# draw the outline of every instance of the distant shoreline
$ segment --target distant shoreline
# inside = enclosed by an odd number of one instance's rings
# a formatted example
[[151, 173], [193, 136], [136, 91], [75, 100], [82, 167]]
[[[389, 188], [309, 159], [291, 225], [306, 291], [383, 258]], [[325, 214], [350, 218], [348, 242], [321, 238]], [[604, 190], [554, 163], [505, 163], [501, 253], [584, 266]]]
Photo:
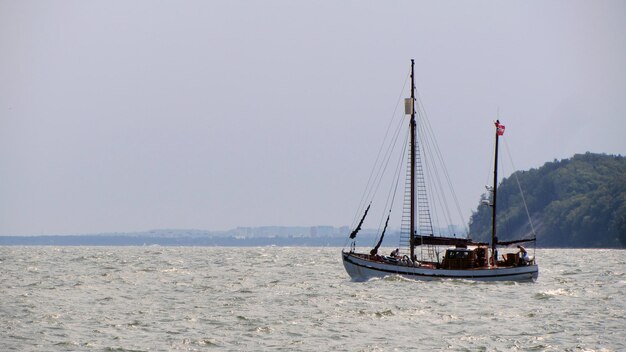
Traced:
[[[344, 247], [347, 237], [324, 236], [318, 237], [254, 237], [250, 238], [224, 237], [164, 237], [117, 235], [39, 235], [37, 236], [0, 236], [0, 246], [150, 246], [148, 245], [199, 247], [205, 246], [236, 247], [277, 246], [328, 247]], [[371, 236], [364, 236], [361, 240], [363, 244], [373, 243], [375, 239]]]
[[[37, 235], [35, 236], [0, 236], [0, 246], [6, 247], [17, 246], [49, 246], [72, 247], [86, 246], [101, 247], [125, 247], [148, 246], [179, 247], [267, 247], [271, 246], [282, 247], [344, 247], [348, 244], [347, 237], [326, 236], [318, 237], [264, 237], [246, 238], [224, 237], [166, 237], [131, 235]], [[542, 246], [536, 248], [545, 249], [626, 249], [617, 247], [585, 247], [563, 246], [556, 247]], [[361, 247], [368, 247], [377, 240], [372, 234], [364, 234], [356, 244]], [[391, 238], [389, 243], [398, 243]], [[388, 245], [385, 247], [394, 247]]]

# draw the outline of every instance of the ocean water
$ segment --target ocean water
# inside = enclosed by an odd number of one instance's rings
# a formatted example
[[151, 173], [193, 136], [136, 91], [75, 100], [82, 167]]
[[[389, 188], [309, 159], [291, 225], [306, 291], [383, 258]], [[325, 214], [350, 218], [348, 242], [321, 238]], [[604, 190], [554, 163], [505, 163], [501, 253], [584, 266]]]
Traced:
[[197, 351], [214, 350], [237, 351], [417, 351], [449, 350], [456, 351], [626, 351], [626, 250], [536, 250], [541, 273], [536, 283], [482, 283], [460, 280], [417, 282], [394, 277], [361, 283], [351, 282], [341, 263], [339, 248], [74, 247], [0, 247], [0, 351]]

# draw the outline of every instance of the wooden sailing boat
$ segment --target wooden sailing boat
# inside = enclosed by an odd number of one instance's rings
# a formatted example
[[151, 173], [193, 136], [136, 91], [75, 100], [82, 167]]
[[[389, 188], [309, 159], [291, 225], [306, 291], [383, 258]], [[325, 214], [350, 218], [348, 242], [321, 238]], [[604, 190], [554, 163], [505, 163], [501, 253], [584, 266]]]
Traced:
[[[342, 250], [342, 259], [346, 270], [352, 279], [358, 281], [391, 275], [397, 275], [414, 280], [455, 279], [465, 279], [485, 281], [534, 281], [538, 276], [538, 268], [534, 257], [529, 257], [523, 247], [518, 246], [520, 252], [503, 254], [502, 259], [498, 258], [498, 246], [506, 246], [535, 240], [535, 238], [507, 241], [498, 241], [496, 234], [496, 214], [498, 155], [498, 139], [504, 132], [504, 126], [497, 120], [495, 124], [495, 158], [493, 186], [488, 188], [491, 193], [491, 201], [486, 201], [492, 208], [492, 234], [490, 243], [474, 242], [469, 238], [434, 236], [432, 232], [417, 234], [416, 230], [418, 221], [416, 207], [425, 208], [426, 203], [418, 199], [424, 184], [423, 180], [418, 180], [419, 176], [423, 177], [422, 165], [419, 159], [418, 145], [416, 135], [416, 121], [414, 71], [414, 60], [411, 60], [411, 98], [405, 100], [405, 111], [410, 116], [409, 175], [410, 181], [407, 185], [410, 210], [407, 217], [409, 221], [408, 240], [404, 247], [406, 255], [399, 255], [399, 248], [389, 256], [377, 255], [386, 229], [389, 217], [377, 245], [368, 253], [357, 253], [354, 240], [361, 227], [370, 207], [366, 207], [365, 214], [350, 236], [353, 241], [349, 250]], [[445, 248], [445, 253], [441, 259], [439, 255], [418, 258], [415, 250], [418, 246], [433, 248]]]

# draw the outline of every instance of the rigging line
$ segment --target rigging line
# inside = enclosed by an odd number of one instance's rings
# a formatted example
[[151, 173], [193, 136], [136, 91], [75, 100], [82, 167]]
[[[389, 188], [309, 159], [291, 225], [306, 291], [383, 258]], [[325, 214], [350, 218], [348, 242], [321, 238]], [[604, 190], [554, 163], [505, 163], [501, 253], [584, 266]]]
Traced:
[[[441, 179], [437, 165], [434, 161], [429, 162], [430, 159], [425, 156], [424, 159], [428, 165], [433, 164], [427, 170], [430, 181], [429, 183], [433, 185], [432, 189], [434, 190], [433, 194], [437, 199], [440, 205], [443, 215], [444, 221], [446, 221], [448, 225], [448, 231], [451, 231], [452, 218], [450, 212], [444, 187], [441, 182]], [[438, 213], [439, 207], [433, 205], [433, 217], [438, 228], [441, 229], [441, 225], [439, 221], [439, 217]], [[433, 149], [428, 135], [426, 135], [426, 139], [424, 145], [424, 154], [426, 154], [426, 149]]]
[[[439, 174], [439, 169], [434, 161], [430, 163], [433, 165], [428, 170], [431, 184], [433, 185], [433, 189], [436, 191], [435, 195], [436, 195], [441, 205], [444, 212], [444, 217], [448, 224], [448, 230], [450, 230], [450, 226], [449, 226], [452, 222], [452, 218], [450, 213], [446, 195], [445, 189], [441, 183], [441, 178]], [[425, 151], [432, 149], [432, 143], [431, 139], [432, 137], [425, 133], [424, 154], [428, 154]], [[438, 215], [436, 219], [437, 223], [437, 226], [440, 227]], [[426, 156], [424, 158], [428, 164], [428, 159]], [[434, 173], [434, 177], [431, 176], [431, 172]], [[436, 210], [439, 208], [435, 207], [433, 208]]]
[[[392, 187], [387, 197], [384, 210], [389, 206], [389, 216], [393, 208], [394, 203], [399, 183], [402, 167], [404, 161], [405, 153], [401, 152], [399, 162], [394, 173], [395, 183], [395, 187], [392, 182]], [[407, 129], [405, 140], [402, 151], [406, 150], [406, 146], [408, 142], [408, 138], [409, 130]], [[380, 232], [380, 229], [385, 218], [385, 212], [383, 211], [381, 219], [379, 223], [378, 231]], [[391, 202], [388, 201], [391, 195]], [[393, 188], [393, 196], [391, 191]]]
[[[376, 187], [373, 194], [372, 193], [371, 200], [375, 197], [377, 193], [384, 175], [386, 171], [393, 152], [397, 143], [400, 133], [403, 124], [401, 123], [396, 131], [393, 144], [390, 144], [387, 152], [384, 158], [386, 161], [384, 167], [379, 168], [379, 175], [375, 179], [375, 183], [377, 179]], [[370, 199], [369, 196], [368, 194], [368, 199]]]
[[[444, 176], [451, 196], [456, 208], [459, 219], [463, 225], [466, 234], [469, 233], [462, 210], [460, 208], [460, 203], [457, 196], [452, 183], [451, 178], [445, 164], [443, 156], [434, 137], [434, 133], [430, 124], [428, 120], [426, 120], [428, 130], [434, 145], [434, 149], [439, 160], [441, 166], [441, 170]], [[448, 219], [450, 226], [453, 222], [453, 218], [450, 211], [450, 207], [447, 203], [447, 198], [446, 196], [445, 208]], [[439, 184], [441, 182], [441, 178], [437, 175]], [[443, 191], [444, 187], [441, 184], [440, 187]]]
[[[401, 158], [397, 168], [397, 171], [396, 184], [390, 205], [390, 212], [392, 208], [394, 203], [399, 183], [402, 167], [402, 166], [404, 162], [405, 153], [401, 153]], [[406, 150], [406, 147], [408, 143], [408, 140], [409, 130], [407, 130], [407, 136], [405, 137], [405, 141], [402, 150]]]
[[424, 117], [425, 124], [429, 133], [432, 137], [435, 151], [441, 165], [453, 199], [455, 203], [457, 212], [461, 219], [466, 235], [469, 235], [469, 230], [465, 221], [458, 199], [450, 178], [449, 173], [445, 164], [443, 156], [436, 140], [434, 137], [434, 133], [430, 124], [428, 115], [423, 105], [418, 91], [417, 93], [418, 106], [422, 112]]
[[406, 166], [404, 169], [404, 177], [405, 175], [404, 184], [404, 196], [402, 202], [402, 211], [400, 233], [400, 239], [399, 247], [404, 248], [403, 241], [406, 240], [407, 248], [409, 243], [411, 229], [410, 225], [411, 203], [411, 184], [410, 180], [412, 171], [411, 170], [411, 156], [410, 158], [412, 152], [408, 142], [409, 138], [407, 134], [405, 146], [403, 153], [407, 155]]
[[[439, 219], [438, 207], [436, 206], [437, 202], [433, 201], [436, 199], [440, 205], [442, 201], [440, 192], [432, 180], [437, 177], [432, 175], [433, 171], [428, 158], [425, 157], [423, 158], [425, 167], [424, 168], [426, 172], [426, 176], [427, 183], [434, 186], [428, 188], [433, 192], [429, 192], [434, 196], [432, 201], [427, 200], [429, 207], [432, 211], [429, 212], [431, 216], [431, 232], [433, 232], [431, 235], [435, 233], [432, 223], [434, 222], [437, 228], [441, 228], [440, 224]], [[423, 150], [427, 148], [423, 146]]]
[[[448, 233], [449, 231], [451, 236], [455, 232], [452, 227], [454, 222], [451, 210], [450, 212], [451, 206], [447, 203], [449, 203], [449, 198], [446, 193], [444, 185], [442, 183], [441, 178], [439, 175], [439, 168], [435, 165], [434, 169], [435, 173], [435, 181], [436, 181], [440, 191], [442, 200], [442, 209], [445, 220], [447, 223]], [[445, 173], [445, 170], [440, 170]], [[462, 217], [460, 220], [463, 221]]]
[[[499, 222], [503, 222], [500, 227], [501, 229], [497, 231], [499, 235], [505, 234], [509, 234], [510, 237], [512, 232], [512, 227], [510, 224], [511, 214], [508, 212], [502, 210], [504, 204], [509, 202], [508, 197], [504, 200], [503, 196], [505, 196], [504, 192], [500, 192], [498, 196], [501, 196], [500, 201], [500, 212], [498, 213], [499, 217], [498, 218]], [[505, 163], [504, 157], [504, 153], [499, 153], [499, 158], [498, 166], [500, 167], [498, 175], [506, 175], [509, 174], [509, 170], [507, 169], [509, 165]], [[501, 176], [502, 182], [499, 183], [499, 186], [507, 177]]]
[[404, 124], [404, 120], [399, 120], [396, 130], [393, 135], [393, 143], [390, 143], [387, 148], [382, 159], [381, 158], [381, 163], [376, 174], [373, 179], [372, 184], [368, 191], [366, 199], [372, 201], [376, 195], [380, 186], [380, 184], [385, 173], [393, 152], [397, 143], [400, 132]]
[[[394, 202], [398, 184], [400, 176], [400, 171], [401, 171], [405, 153], [399, 153], [400, 155], [399, 163], [396, 167], [396, 171], [394, 173], [394, 178], [396, 181], [394, 186], [392, 181], [390, 190], [387, 197], [384, 210], [388, 207], [390, 212], [391, 212]], [[409, 130], [407, 129], [405, 140], [402, 151], [404, 151], [408, 142], [408, 138]], [[380, 224], [382, 224], [382, 221], [384, 218], [385, 213], [384, 212], [379, 225], [379, 231], [380, 229]], [[392, 193], [393, 189], [393, 194], [390, 204], [389, 199]]]
[[[448, 206], [446, 199], [436, 167], [432, 167], [427, 170], [429, 178], [432, 180], [430, 182], [433, 186], [433, 192], [431, 192], [438, 202], [439, 206], [435, 203], [433, 198], [433, 206], [431, 207], [433, 210], [432, 215], [432, 219], [439, 231], [438, 235], [441, 235], [441, 228], [442, 228], [439, 214], [440, 206], [442, 211], [444, 220], [449, 224], [451, 223]], [[450, 226], [448, 225], [448, 230], [450, 230]], [[434, 173], [435, 176], [431, 175]]]
[[513, 175], [515, 176], [516, 181], [524, 206], [527, 215], [531, 228], [533, 235], [536, 239], [536, 234], [535, 230], [525, 199], [517, 174], [517, 170], [513, 162], [513, 160], [508, 147], [508, 143], [507, 143], [505, 138], [504, 140], [503, 138], [506, 151], [514, 171]]
[[424, 116], [424, 123], [429, 136], [432, 139], [435, 152], [441, 166], [442, 171], [444, 174], [452, 197], [455, 202], [456, 207], [457, 211], [462, 223], [463, 223], [466, 234], [469, 232], [465, 223], [463, 213], [460, 208], [460, 204], [457, 197], [448, 172], [443, 156], [439, 147], [433, 130], [429, 120], [428, 116], [418, 92], [419, 106]]
[[350, 236], [346, 237], [345, 242], [344, 240], [344, 244], [342, 248], [343, 249], [345, 249], [348, 244], [348, 242], [353, 241], [353, 240], [348, 237]]
[[[418, 131], [420, 151], [421, 156], [420, 158], [423, 162], [422, 172], [426, 172], [424, 179], [425, 186], [427, 184], [431, 184], [433, 177], [431, 173], [433, 168], [430, 165], [429, 158], [427, 158], [427, 149], [429, 149], [427, 141], [427, 137], [423, 129], [422, 119], [419, 119], [420, 123], [418, 123]], [[425, 200], [431, 209], [434, 208], [428, 198], [428, 194], [426, 194]], [[427, 189], [435, 191], [432, 193], [437, 193], [435, 187], [430, 187]], [[431, 228], [432, 226], [432, 216], [431, 218]], [[434, 213], [430, 215], [435, 215]], [[432, 227], [431, 230], [432, 233]]]
[[381, 144], [375, 161], [371, 171], [364, 191], [353, 219], [352, 226], [353, 228], [355, 224], [362, 209], [367, 202], [365, 196], [368, 192], [370, 186], [370, 182], [375, 170], [376, 170], [380, 156], [387, 139], [388, 134], [394, 119], [396, 115], [397, 110], [403, 95], [410, 74], [406, 75], [401, 91], [390, 120], [386, 130], [385, 135]]
[[[489, 170], [487, 175], [486, 178], [485, 184], [488, 190], [491, 186], [490, 185], [490, 178], [492, 177], [493, 173], [493, 168], [495, 156], [495, 151], [492, 151], [491, 155], [490, 164]], [[491, 194], [491, 192], [488, 193]]]

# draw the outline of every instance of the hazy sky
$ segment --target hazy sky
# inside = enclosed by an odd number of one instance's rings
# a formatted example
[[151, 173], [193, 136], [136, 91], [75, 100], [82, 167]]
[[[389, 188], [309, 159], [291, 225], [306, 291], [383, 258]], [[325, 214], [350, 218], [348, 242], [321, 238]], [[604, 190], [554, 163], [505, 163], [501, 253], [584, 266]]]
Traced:
[[487, 179], [492, 155], [493, 124], [498, 108], [517, 169], [526, 169], [588, 151], [626, 155], [626, 1], [71, 1], [0, 1], [0, 235], [59, 234], [146, 230], [160, 228], [227, 229], [239, 226], [284, 225], [350, 225], [412, 58], [416, 58], [416, 82], [467, 218], [476, 206]]

